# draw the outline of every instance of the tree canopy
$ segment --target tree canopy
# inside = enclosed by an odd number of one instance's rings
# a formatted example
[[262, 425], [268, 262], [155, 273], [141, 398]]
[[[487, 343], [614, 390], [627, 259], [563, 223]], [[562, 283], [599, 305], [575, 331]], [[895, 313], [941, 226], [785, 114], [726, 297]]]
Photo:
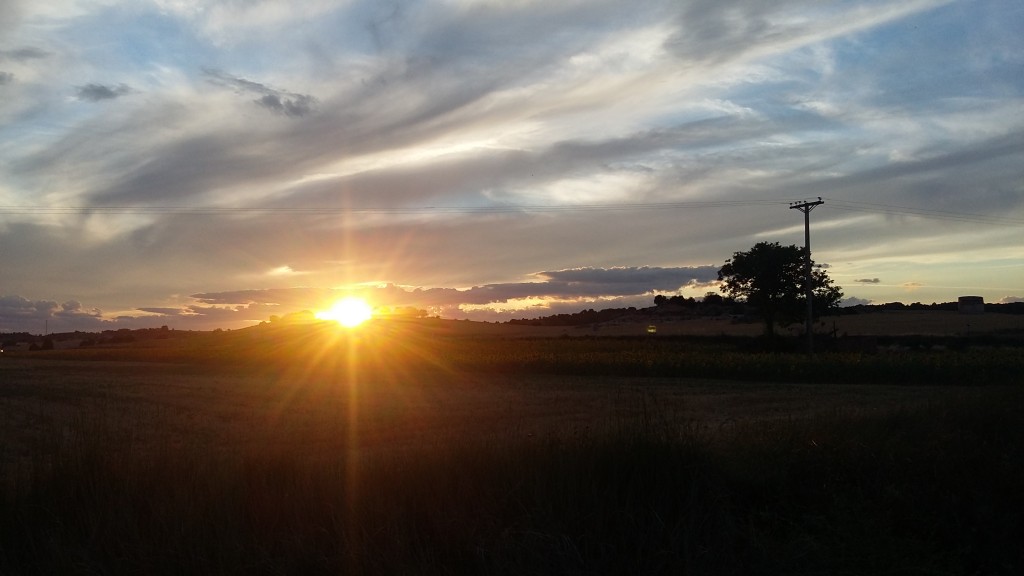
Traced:
[[[805, 257], [803, 249], [795, 245], [783, 246], [778, 243], [760, 242], [747, 251], [736, 252], [718, 271], [718, 278], [723, 284], [723, 291], [734, 298], [741, 299], [759, 310], [764, 320], [766, 336], [773, 334], [776, 322], [788, 324], [804, 319], [806, 306], [805, 287]], [[812, 259], [812, 279], [814, 312], [816, 316], [826, 310], [837, 307], [843, 295], [822, 267], [815, 266]]]

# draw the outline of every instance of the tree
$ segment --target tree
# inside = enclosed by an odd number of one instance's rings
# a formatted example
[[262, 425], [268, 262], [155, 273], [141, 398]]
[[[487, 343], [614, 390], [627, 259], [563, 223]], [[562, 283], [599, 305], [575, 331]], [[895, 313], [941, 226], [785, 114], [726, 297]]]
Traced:
[[[805, 259], [804, 250], [796, 245], [782, 246], [778, 243], [761, 242], [756, 244], [748, 251], [735, 253], [718, 272], [718, 278], [727, 294], [738, 299], [743, 299], [750, 305], [757, 308], [764, 319], [766, 336], [772, 337], [776, 323], [790, 323], [804, 319], [806, 306], [805, 291]], [[834, 285], [823, 268], [815, 266], [812, 259], [812, 278], [814, 311], [816, 316], [825, 310], [837, 307], [843, 295], [840, 289]]]

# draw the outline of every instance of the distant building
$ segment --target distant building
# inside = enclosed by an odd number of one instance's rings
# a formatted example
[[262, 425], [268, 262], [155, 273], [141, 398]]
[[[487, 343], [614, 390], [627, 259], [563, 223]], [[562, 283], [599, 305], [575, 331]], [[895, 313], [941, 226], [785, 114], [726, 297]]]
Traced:
[[980, 296], [960, 296], [958, 299], [958, 312], [961, 314], [984, 314], [984, 299]]

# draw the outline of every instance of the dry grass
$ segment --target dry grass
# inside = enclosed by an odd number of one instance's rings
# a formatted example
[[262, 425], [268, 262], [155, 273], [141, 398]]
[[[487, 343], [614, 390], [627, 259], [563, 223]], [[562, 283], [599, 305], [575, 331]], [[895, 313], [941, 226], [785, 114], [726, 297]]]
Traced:
[[[636, 340], [522, 340], [506, 335], [485, 341], [458, 331], [461, 324], [440, 323], [337, 340], [326, 331], [246, 332], [159, 346], [62, 351], [0, 357], [0, 573], [167, 574], [531, 574], [1019, 573], [1024, 561], [1016, 546], [1024, 535], [1020, 521], [1024, 399], [1019, 386], [938, 386], [827, 384], [599, 375], [584, 360], [635, 363]], [[753, 362], [779, 367], [797, 358], [748, 354]], [[530, 365], [535, 357], [542, 367], [570, 368], [564, 375], [507, 368]], [[939, 357], [902, 354], [896, 368]], [[693, 360], [723, 356], [714, 346]], [[494, 361], [502, 370], [479, 370]]]
[[387, 374], [321, 374], [301, 377], [289, 372], [236, 372], [173, 364], [99, 362], [5, 358], [0, 364], [0, 459], [31, 455], [45, 436], [83, 418], [102, 418], [110, 426], [122, 428], [136, 450], [174, 438], [228, 451], [248, 446], [287, 443], [293, 436], [312, 442], [366, 449], [409, 446], [420, 442], [443, 442], [460, 437], [556, 434], [605, 427], [653, 408], [710, 431], [732, 424], [775, 418], [798, 419], [833, 413], [881, 413], [943, 400], [985, 394], [984, 390], [921, 386], [790, 384], [667, 378], [599, 377], [465, 373], [426, 370], [400, 381]]

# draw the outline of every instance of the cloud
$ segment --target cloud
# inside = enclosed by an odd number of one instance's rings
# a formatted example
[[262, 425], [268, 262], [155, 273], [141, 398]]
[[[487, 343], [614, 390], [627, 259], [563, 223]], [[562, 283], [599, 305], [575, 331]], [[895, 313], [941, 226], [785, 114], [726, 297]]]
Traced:
[[297, 94], [286, 96], [279, 94], [266, 94], [255, 101], [257, 104], [276, 113], [291, 117], [300, 117], [305, 116], [313, 112], [316, 104], [316, 99], [307, 95]]
[[844, 10], [836, 10], [827, 5], [810, 7], [805, 2], [722, 2], [715, 0], [692, 0], [677, 3], [676, 31], [666, 43], [666, 47], [681, 59], [705, 65], [721, 65], [732, 61], [763, 57], [776, 52], [786, 51], [895, 21], [916, 13], [940, 6], [948, 0], [930, 0], [910, 1], [890, 6], [880, 3], [867, 3]]
[[1007, 296], [998, 301], [1000, 302], [998, 303], [1005, 304], [1024, 302], [1024, 297], [1014, 296]]
[[[31, 60], [47, 58], [50, 54], [49, 53], [34, 47], [24, 47], [11, 50], [0, 50], [0, 62], [5, 61], [11, 61], [17, 64]], [[0, 86], [13, 83], [15, 77], [14, 73], [4, 71], [0, 71]], [[0, 20], [2, 20], [2, 10], [0, 10]]]
[[591, 267], [541, 272], [535, 276], [546, 280], [549, 285], [566, 286], [566, 290], [570, 294], [547, 294], [562, 296], [617, 296], [647, 293], [657, 291], [675, 291], [686, 286], [707, 286], [717, 282], [717, 267], [711, 266], [666, 268], [664, 267], [633, 267], [597, 268]]
[[254, 289], [220, 292], [198, 293], [190, 297], [204, 304], [238, 304], [247, 305], [256, 304], [287, 307], [307, 308], [315, 306], [325, 301], [334, 300], [335, 296], [344, 291], [324, 288], [297, 287], [291, 288]]
[[121, 314], [114, 317], [107, 316], [98, 308], [86, 308], [78, 300], [68, 300], [61, 304], [51, 300], [32, 300], [16, 295], [0, 296], [0, 326], [3, 332], [27, 332], [41, 335], [46, 329], [51, 333], [58, 333], [80, 331], [94, 332], [124, 328], [132, 329], [168, 325], [178, 329], [207, 330], [225, 326], [251, 325], [267, 319], [270, 315], [280, 313], [278, 307], [259, 304], [224, 306], [206, 306], [194, 304], [180, 307], [142, 307], [137, 309], [142, 315]]
[[246, 324], [250, 325], [262, 321], [267, 320], [272, 313], [278, 313], [277, 309], [259, 305], [248, 305], [224, 306], [212, 306], [190, 305], [179, 308], [163, 307], [154, 307], [138, 308], [139, 311], [154, 315], [162, 322], [170, 322], [178, 325], [204, 325], [217, 326]]
[[184, 308], [162, 307], [141, 307], [136, 310], [143, 312], [160, 316], [183, 316], [187, 310]]
[[94, 308], [87, 310], [83, 309], [81, 303], [76, 300], [71, 300], [62, 304], [59, 310], [56, 310], [53, 315], [58, 318], [67, 319], [91, 318], [102, 319], [103, 313], [98, 308]]
[[0, 33], [3, 33], [17, 25], [23, 17], [22, 12], [22, 2], [15, 0], [5, 0], [0, 3]]
[[50, 53], [34, 47], [26, 47], [12, 50], [0, 50], [0, 60], [10, 60], [20, 62], [31, 60], [48, 58], [51, 54]]
[[840, 307], [848, 307], [862, 305], [869, 305], [872, 301], [868, 299], [864, 299], [855, 297], [848, 297], [842, 299], [839, 304]]
[[32, 301], [17, 295], [0, 296], [0, 317], [9, 321], [14, 320], [38, 319], [40, 320], [48, 318], [58, 307], [57, 303], [53, 301], [38, 300]]
[[205, 304], [220, 305], [256, 304], [278, 306], [285, 308], [312, 308], [356, 292], [381, 305], [392, 306], [438, 307], [455, 308], [464, 305], [477, 306], [529, 299], [575, 300], [644, 296], [657, 292], [674, 292], [686, 287], [697, 287], [710, 285], [717, 281], [717, 268], [712, 266], [692, 267], [656, 267], [576, 268], [541, 272], [531, 275], [539, 281], [485, 284], [463, 289], [438, 287], [403, 287], [392, 284], [382, 286], [347, 289], [290, 288], [282, 289], [249, 290], [193, 294], [193, 298]]
[[218, 70], [204, 68], [203, 73], [211, 83], [221, 86], [232, 88], [237, 92], [255, 94], [260, 96], [252, 101], [262, 107], [275, 113], [290, 117], [301, 117], [306, 116], [314, 112], [318, 102], [316, 98], [310, 95], [294, 93], [273, 89], [263, 84], [228, 74]]
[[78, 87], [76, 93], [79, 100], [94, 102], [114, 99], [135, 92], [130, 86], [123, 84], [112, 86], [91, 83], [86, 85]]
[[0, 296], [0, 324], [5, 332], [26, 332], [42, 334], [46, 329], [50, 332], [62, 332], [80, 330], [101, 330], [106, 323], [102, 318], [102, 312], [96, 308], [85, 310], [78, 301], [70, 300], [58, 305], [57, 301], [47, 300], [32, 300], [16, 295]]
[[[918, 0], [892, 4], [876, 0], [837, 3], [577, 0], [562, 2], [161, 2], [140, 7], [20, 1], [27, 26], [4, 35], [0, 66], [9, 76], [0, 101], [0, 192], [7, 205], [36, 205], [49, 212], [5, 212], [0, 228], [8, 291], [164, 315], [176, 323], [214, 318], [256, 318], [291, 305], [303, 309], [339, 293], [314, 288], [244, 294], [239, 289], [391, 282], [380, 302], [432, 302], [447, 308], [543, 300], [539, 311], [649, 298], [644, 291], [667, 292], [714, 283], [712, 264], [763, 239], [799, 244], [803, 224], [785, 201], [834, 193], [813, 216], [815, 254], [847, 278], [876, 274], [921, 280], [920, 298], [953, 283], [925, 269], [927, 263], [1017, 261], [1015, 229], [977, 221], [930, 221], [883, 205], [1020, 218], [1024, 199], [1019, 166], [1023, 128], [1019, 111], [1021, 36], [1003, 14], [1007, 0], [977, 6]], [[61, 97], [74, 85], [86, 102], [118, 99], [129, 84], [146, 95], [127, 106], [67, 106]], [[860, 277], [876, 299], [899, 298], [901, 289]], [[1020, 285], [1018, 275], [1000, 262], [998, 286]], [[80, 46], [89, 50], [45, 52], [35, 47]], [[123, 80], [128, 84], [84, 84], [96, 78]], [[179, 301], [186, 294], [208, 295], [210, 301]], [[667, 202], [676, 208], [630, 208]]]

